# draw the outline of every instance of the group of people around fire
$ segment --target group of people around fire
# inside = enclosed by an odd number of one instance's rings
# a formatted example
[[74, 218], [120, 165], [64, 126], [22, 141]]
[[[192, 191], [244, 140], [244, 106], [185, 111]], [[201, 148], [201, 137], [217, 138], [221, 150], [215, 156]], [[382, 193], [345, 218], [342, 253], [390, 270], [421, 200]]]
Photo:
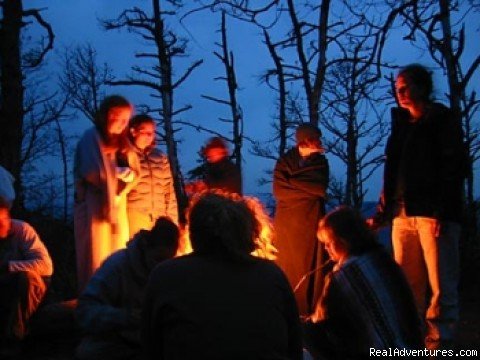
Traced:
[[[397, 107], [392, 109], [391, 133], [386, 144], [383, 188], [375, 216], [365, 220], [355, 209], [341, 206], [325, 214], [329, 174], [329, 166], [318, 127], [302, 123], [295, 130], [296, 145], [277, 160], [273, 173], [273, 194], [277, 202], [273, 221], [275, 261], [258, 256], [263, 225], [257, 212], [242, 194], [242, 179], [222, 138], [211, 138], [202, 150], [205, 160], [203, 180], [186, 185], [191, 198], [186, 214], [186, 225], [180, 224], [175, 186], [168, 158], [155, 146], [156, 130], [154, 119], [144, 114], [133, 116], [133, 107], [123, 96], [109, 96], [101, 103], [93, 126], [79, 140], [74, 159], [74, 224], [79, 298], [75, 314], [78, 325], [85, 335], [76, 350], [76, 359], [301, 359], [308, 356], [318, 359], [355, 359], [368, 357], [371, 349], [438, 349], [452, 347], [458, 320], [459, 237], [462, 212], [462, 189], [466, 166], [461, 123], [457, 114], [432, 99], [433, 85], [431, 73], [421, 65], [413, 64], [400, 69], [395, 84]], [[0, 327], [2, 344], [23, 338], [28, 331], [28, 322], [45, 295], [54, 268], [47, 250], [33, 228], [23, 221], [11, 219], [10, 210], [13, 199], [1, 193], [0, 198]], [[377, 241], [376, 228], [392, 223], [393, 256]], [[192, 252], [178, 257], [183, 232], [188, 233]], [[2, 173], [2, 190], [13, 180]]]

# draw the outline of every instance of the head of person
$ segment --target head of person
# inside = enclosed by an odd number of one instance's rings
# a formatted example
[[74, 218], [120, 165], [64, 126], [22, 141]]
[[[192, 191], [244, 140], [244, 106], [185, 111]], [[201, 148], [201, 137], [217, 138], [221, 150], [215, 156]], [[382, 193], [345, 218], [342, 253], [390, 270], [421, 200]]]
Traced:
[[100, 105], [95, 118], [95, 124], [104, 141], [109, 145], [116, 146], [123, 146], [128, 134], [127, 126], [132, 115], [133, 111], [133, 106], [124, 97], [117, 95], [113, 95], [105, 98]]
[[228, 157], [229, 151], [227, 144], [225, 140], [219, 137], [211, 137], [207, 142], [203, 150], [203, 154], [208, 163], [215, 163], [219, 162]]
[[321, 136], [321, 131], [317, 127], [309, 123], [305, 123], [298, 126], [295, 133], [296, 143], [299, 152], [301, 157], [305, 158], [315, 153], [318, 153], [322, 151], [322, 146], [320, 138]]
[[191, 243], [194, 253], [204, 256], [211, 256], [223, 258], [233, 261], [247, 261], [251, 259], [251, 254], [256, 248], [255, 241], [259, 233], [259, 225], [253, 212], [242, 198], [239, 195], [218, 193], [214, 191], [209, 191], [199, 195], [193, 202], [188, 214], [189, 234]]
[[10, 231], [11, 227], [10, 205], [9, 203], [4, 197], [0, 196], [0, 241], [6, 239]]
[[179, 230], [176, 224], [168, 217], [161, 217], [156, 220], [154, 227], [150, 231], [142, 233], [145, 234], [139, 238], [141, 248], [143, 249], [144, 258], [148, 268], [152, 269], [159, 263], [163, 261], [174, 257], [178, 248], [179, 238]]
[[365, 220], [358, 211], [346, 206], [341, 206], [330, 212], [321, 219], [318, 227], [317, 236], [320, 242], [323, 243], [330, 257], [334, 262], [341, 263], [348, 259], [351, 256], [356, 256], [361, 255], [380, 246], [373, 231], [368, 226]]
[[155, 121], [149, 116], [145, 114], [140, 114], [132, 117], [129, 123], [129, 137], [132, 143], [140, 150], [147, 151], [153, 147], [155, 143], [155, 134], [156, 128]]
[[410, 64], [400, 70], [397, 76], [395, 86], [397, 97], [400, 107], [410, 110], [420, 107], [431, 102], [432, 101], [433, 85], [432, 74], [423, 66], [419, 64]]

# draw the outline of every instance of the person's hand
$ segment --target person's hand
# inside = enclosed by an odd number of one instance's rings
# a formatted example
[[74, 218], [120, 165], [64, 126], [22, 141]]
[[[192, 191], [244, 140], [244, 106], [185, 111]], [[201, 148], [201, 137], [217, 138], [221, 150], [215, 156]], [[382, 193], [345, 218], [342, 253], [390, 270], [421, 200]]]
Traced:
[[437, 221], [435, 227], [435, 237], [439, 237], [441, 233], [442, 228], [442, 224], [441, 221]]
[[128, 167], [117, 167], [117, 178], [121, 180], [126, 183], [129, 183], [133, 181], [135, 177], [135, 173]]
[[367, 226], [371, 228], [373, 228], [375, 224], [375, 222], [374, 218], [367, 218], [366, 221]]

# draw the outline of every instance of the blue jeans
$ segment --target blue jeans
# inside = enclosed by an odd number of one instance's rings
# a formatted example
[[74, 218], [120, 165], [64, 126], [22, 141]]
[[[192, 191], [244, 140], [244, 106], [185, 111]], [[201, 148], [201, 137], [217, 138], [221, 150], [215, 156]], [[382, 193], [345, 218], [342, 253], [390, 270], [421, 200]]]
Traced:
[[[412, 289], [419, 313], [426, 321], [426, 337], [429, 341], [452, 340], [454, 336], [459, 311], [458, 306], [459, 252], [460, 225], [452, 222], [441, 223], [433, 218], [407, 216], [401, 214], [393, 220], [392, 237], [394, 258], [403, 270]], [[426, 296], [428, 288], [431, 294], [427, 300]]]

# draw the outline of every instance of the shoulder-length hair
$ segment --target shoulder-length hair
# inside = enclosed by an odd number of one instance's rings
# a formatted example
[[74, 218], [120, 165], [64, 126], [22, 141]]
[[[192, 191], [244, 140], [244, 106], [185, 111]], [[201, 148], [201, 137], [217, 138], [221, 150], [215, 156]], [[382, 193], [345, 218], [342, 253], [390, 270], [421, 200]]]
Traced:
[[424, 102], [428, 103], [433, 101], [433, 82], [432, 73], [424, 66], [420, 64], [414, 63], [406, 66], [400, 69], [398, 73], [397, 78], [401, 76], [406, 78], [420, 90], [421, 94], [421, 98]]
[[128, 149], [128, 127], [125, 127], [124, 131], [120, 135], [109, 136], [107, 132], [108, 124], [108, 115], [109, 111], [113, 108], [129, 108], [133, 109], [132, 105], [127, 99], [122, 96], [118, 95], [112, 95], [105, 98], [100, 105], [99, 109], [95, 115], [95, 125], [103, 140], [108, 146], [112, 146], [117, 148], [122, 151]]
[[252, 210], [248, 206], [240, 196], [231, 194], [224, 194], [213, 191], [207, 191], [194, 200], [188, 213], [189, 231], [190, 239], [194, 253], [202, 255], [222, 257], [235, 261], [247, 261], [252, 259], [251, 253], [256, 249], [255, 241], [259, 232], [259, 225]]
[[324, 231], [330, 233], [335, 241], [340, 242], [342, 246], [346, 249], [349, 255], [360, 255], [374, 249], [379, 247], [375, 233], [369, 228], [365, 220], [358, 211], [347, 206], [340, 206], [327, 214], [319, 223], [319, 231], [320, 233]]

